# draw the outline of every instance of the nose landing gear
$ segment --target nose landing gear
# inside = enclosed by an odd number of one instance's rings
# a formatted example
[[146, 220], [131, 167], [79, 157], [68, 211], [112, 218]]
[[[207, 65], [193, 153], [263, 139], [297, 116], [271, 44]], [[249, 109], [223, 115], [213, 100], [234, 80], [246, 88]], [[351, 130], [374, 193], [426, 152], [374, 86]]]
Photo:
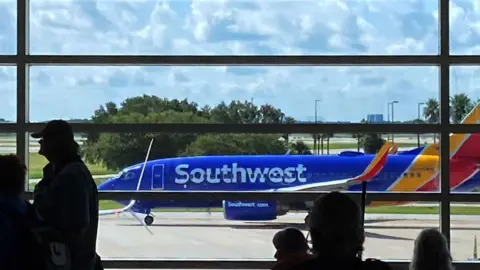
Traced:
[[144, 221], [147, 226], [151, 225], [151, 223], [152, 225], [154, 221], [154, 217], [149, 214], [150, 215], [145, 216]]

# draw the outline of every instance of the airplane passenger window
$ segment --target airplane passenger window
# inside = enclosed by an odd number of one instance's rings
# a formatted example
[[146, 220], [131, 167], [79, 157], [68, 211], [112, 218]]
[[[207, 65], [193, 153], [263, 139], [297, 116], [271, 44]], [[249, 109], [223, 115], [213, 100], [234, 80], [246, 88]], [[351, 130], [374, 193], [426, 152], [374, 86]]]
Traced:
[[418, 171], [417, 176], [419, 179], [421, 176], [421, 175]]

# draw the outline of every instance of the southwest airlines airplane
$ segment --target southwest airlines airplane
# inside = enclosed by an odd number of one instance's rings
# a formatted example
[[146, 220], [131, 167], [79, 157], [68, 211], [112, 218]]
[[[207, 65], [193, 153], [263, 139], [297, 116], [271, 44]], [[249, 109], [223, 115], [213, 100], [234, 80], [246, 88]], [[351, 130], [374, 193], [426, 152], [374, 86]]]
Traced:
[[[161, 159], [148, 161], [152, 140], [145, 161], [124, 169], [116, 176], [99, 185], [98, 189], [102, 191], [129, 190], [204, 191], [330, 191], [334, 190], [355, 191], [362, 191], [362, 182], [368, 181], [367, 191], [396, 192], [435, 191], [439, 189], [439, 144], [432, 144], [406, 151], [398, 151], [398, 147], [387, 142], [376, 155], [366, 154], [360, 152], [346, 151], [336, 155], [249, 155], [184, 157]], [[222, 207], [227, 220], [273, 220], [291, 210], [307, 210], [313, 202], [301, 202], [285, 205], [272, 201], [161, 201], [118, 201], [126, 207], [121, 209], [105, 210], [99, 212], [103, 215], [130, 211], [141, 222], [133, 212], [145, 214], [144, 223], [150, 226], [154, 220], [150, 210], [156, 208], [205, 208]], [[469, 191], [480, 184], [479, 166], [480, 162], [480, 134], [450, 134], [450, 153], [451, 167], [450, 188], [456, 191]], [[480, 119], [480, 102], [461, 123], [466, 124], [477, 124]], [[403, 204], [407, 202], [376, 202], [368, 206], [373, 207], [389, 204]]]

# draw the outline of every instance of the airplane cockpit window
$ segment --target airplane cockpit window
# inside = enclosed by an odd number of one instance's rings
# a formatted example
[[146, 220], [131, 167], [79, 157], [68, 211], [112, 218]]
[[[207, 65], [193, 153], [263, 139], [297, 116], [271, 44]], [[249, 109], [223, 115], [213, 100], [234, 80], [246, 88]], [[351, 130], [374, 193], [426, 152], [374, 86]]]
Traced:
[[132, 171], [128, 171], [123, 173], [122, 173], [120, 177], [118, 178], [121, 180], [129, 180], [135, 178], [135, 173]]

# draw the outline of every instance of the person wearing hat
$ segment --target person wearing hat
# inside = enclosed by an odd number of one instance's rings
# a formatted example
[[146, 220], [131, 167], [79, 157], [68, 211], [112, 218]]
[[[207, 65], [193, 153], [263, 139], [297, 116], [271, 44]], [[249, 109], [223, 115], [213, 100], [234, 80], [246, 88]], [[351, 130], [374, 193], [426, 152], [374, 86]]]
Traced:
[[98, 227], [98, 191], [92, 176], [79, 154], [79, 145], [75, 142], [73, 132], [69, 123], [62, 120], [54, 120], [47, 123], [43, 130], [30, 136], [39, 140], [40, 147], [39, 154], [44, 156], [49, 162], [43, 169], [43, 177], [34, 190], [34, 206], [43, 222], [51, 231], [52, 257], [52, 262], [59, 262], [58, 269], [79, 270], [94, 270], [97, 262], [96, 246]]

